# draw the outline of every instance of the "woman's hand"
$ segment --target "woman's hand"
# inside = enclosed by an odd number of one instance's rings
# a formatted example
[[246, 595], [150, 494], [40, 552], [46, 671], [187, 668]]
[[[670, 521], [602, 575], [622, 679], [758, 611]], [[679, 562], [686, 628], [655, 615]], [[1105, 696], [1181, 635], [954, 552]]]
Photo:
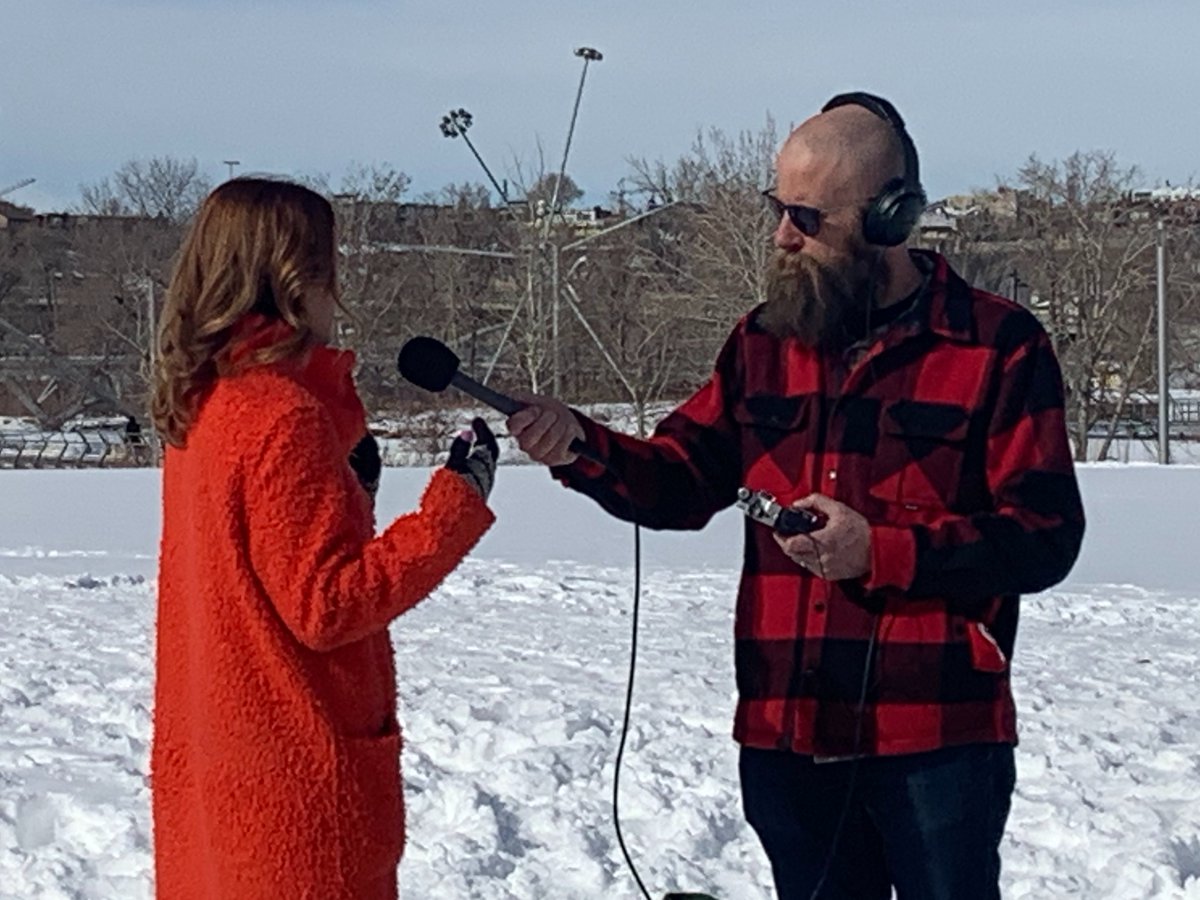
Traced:
[[472, 429], [457, 436], [452, 444], [446, 468], [462, 476], [480, 495], [486, 501], [493, 485], [499, 454], [499, 448], [495, 437], [482, 418], [475, 417], [472, 422]]

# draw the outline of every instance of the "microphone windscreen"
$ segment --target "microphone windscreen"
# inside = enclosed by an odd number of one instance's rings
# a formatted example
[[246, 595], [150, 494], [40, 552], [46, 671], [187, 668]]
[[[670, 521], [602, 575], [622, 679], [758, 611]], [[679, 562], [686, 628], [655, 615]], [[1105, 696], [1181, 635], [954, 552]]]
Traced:
[[407, 380], [424, 389], [433, 392], [441, 392], [448, 387], [459, 366], [459, 359], [451, 350], [438, 340], [425, 336], [417, 336], [406, 342], [399, 353], [397, 363], [400, 374]]

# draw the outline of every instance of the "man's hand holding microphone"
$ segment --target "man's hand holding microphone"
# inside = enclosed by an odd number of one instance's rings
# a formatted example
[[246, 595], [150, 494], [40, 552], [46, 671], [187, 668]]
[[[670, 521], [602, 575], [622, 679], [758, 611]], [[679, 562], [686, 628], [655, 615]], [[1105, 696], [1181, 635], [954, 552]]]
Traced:
[[507, 427], [521, 449], [536, 462], [551, 466], [569, 465], [577, 459], [579, 454], [571, 448], [572, 442], [584, 440], [583, 428], [569, 408], [558, 399], [532, 394], [517, 394], [514, 398], [525, 405], [507, 419]]

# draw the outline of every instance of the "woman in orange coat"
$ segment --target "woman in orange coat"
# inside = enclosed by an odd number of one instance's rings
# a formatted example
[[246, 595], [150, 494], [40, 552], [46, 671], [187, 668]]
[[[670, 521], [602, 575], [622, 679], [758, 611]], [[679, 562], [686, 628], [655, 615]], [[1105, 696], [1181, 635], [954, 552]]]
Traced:
[[151, 764], [157, 892], [165, 900], [300, 900], [372, 900], [397, 896], [396, 872], [404, 841], [394, 663], [387, 625], [432, 592], [494, 521], [485, 503], [495, 464], [495, 441], [477, 419], [474, 450], [460, 436], [446, 468], [434, 472], [417, 511], [399, 518], [376, 537], [371, 500], [347, 460], [365, 434], [365, 413], [352, 381], [353, 354], [329, 347], [336, 296], [334, 218], [328, 201], [297, 184], [240, 178], [218, 187], [205, 201], [181, 252], [164, 310], [154, 407], [154, 423], [166, 442], [158, 611], [154, 735]]

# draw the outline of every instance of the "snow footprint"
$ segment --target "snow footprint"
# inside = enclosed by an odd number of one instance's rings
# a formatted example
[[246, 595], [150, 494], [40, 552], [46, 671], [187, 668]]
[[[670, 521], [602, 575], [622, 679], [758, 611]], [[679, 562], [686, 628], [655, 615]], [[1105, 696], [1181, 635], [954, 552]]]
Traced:
[[53, 843], [55, 839], [57, 814], [54, 804], [48, 797], [39, 795], [23, 799], [17, 806], [15, 821], [15, 832], [18, 846], [23, 850], [30, 851]]

